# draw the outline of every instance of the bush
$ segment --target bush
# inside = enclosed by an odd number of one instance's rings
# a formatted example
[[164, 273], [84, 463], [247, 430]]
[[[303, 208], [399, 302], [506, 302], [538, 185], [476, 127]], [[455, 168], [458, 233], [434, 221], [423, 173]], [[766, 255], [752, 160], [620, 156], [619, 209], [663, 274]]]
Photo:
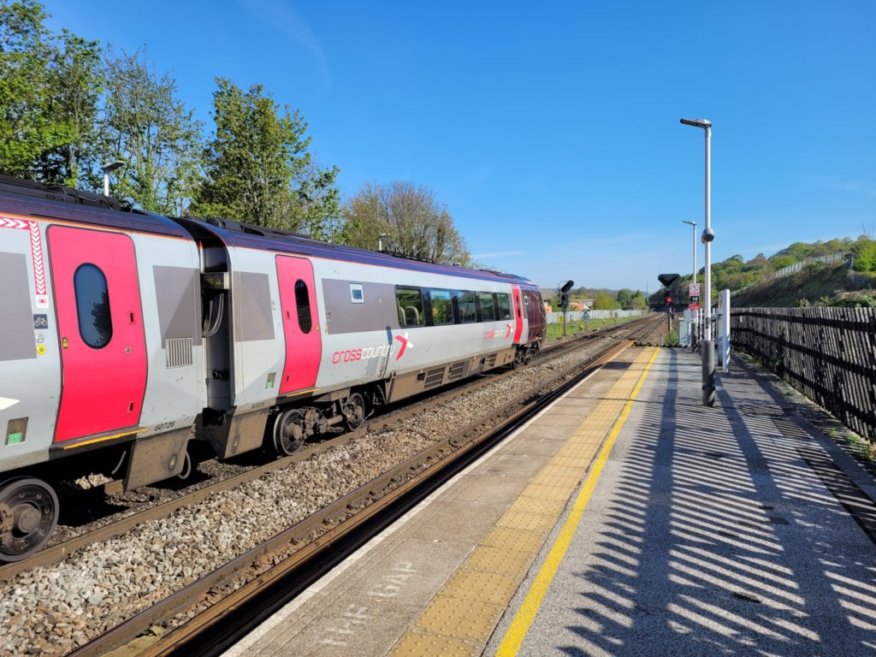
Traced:
[[876, 271], [876, 241], [870, 240], [860, 242], [856, 250], [853, 269], [860, 272], [871, 272]]

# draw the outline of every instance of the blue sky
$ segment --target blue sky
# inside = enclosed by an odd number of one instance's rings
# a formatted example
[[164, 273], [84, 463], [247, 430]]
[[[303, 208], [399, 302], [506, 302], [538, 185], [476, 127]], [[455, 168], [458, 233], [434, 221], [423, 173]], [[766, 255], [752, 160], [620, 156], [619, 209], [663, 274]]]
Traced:
[[680, 116], [705, 117], [713, 121], [713, 259], [772, 253], [792, 242], [876, 234], [876, 3], [869, 0], [800, 1], [606, 2], [375, 2], [256, 0], [113, 2], [98, 0], [46, 0], [50, 24], [131, 52], [145, 45], [156, 68], [177, 78], [181, 98], [209, 124], [214, 77], [225, 76], [242, 86], [262, 82], [277, 101], [299, 109], [308, 122], [314, 154], [323, 165], [338, 165], [341, 194], [349, 198], [366, 182], [408, 181], [430, 188], [451, 213], [471, 252], [482, 265], [524, 275], [545, 286], [572, 278], [577, 285], [657, 289], [657, 273], [691, 270], [691, 228], [680, 221], [703, 218], [703, 131], [678, 124]]

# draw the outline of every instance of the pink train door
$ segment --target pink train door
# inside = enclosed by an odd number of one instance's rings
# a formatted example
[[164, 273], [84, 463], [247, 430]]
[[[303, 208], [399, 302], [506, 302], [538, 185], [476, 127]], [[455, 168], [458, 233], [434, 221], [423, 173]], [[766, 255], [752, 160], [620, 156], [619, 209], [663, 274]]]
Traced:
[[147, 359], [134, 244], [128, 235], [51, 225], [47, 230], [58, 325], [63, 384], [54, 441], [62, 441], [136, 427], [139, 422], [147, 380]]
[[285, 341], [285, 365], [279, 392], [282, 394], [315, 387], [321, 356], [321, 339], [312, 265], [308, 259], [288, 256], [277, 256], [277, 268]]
[[515, 326], [514, 338], [513, 342], [516, 344], [520, 343], [524, 326], [524, 322], [520, 287], [516, 285], [512, 286]]

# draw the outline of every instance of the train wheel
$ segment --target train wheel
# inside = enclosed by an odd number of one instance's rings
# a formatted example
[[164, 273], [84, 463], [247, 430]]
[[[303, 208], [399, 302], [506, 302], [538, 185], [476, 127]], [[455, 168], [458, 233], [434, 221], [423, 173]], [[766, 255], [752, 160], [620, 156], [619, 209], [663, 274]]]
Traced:
[[29, 478], [18, 478], [4, 482], [0, 488], [0, 561], [12, 562], [26, 559], [42, 548], [57, 525], [59, 503], [56, 493], [49, 485], [39, 479]]
[[304, 412], [298, 409], [291, 409], [279, 414], [275, 423], [273, 435], [274, 449], [278, 455], [285, 456], [293, 454], [302, 448], [306, 440], [305, 416]]
[[180, 473], [176, 476], [179, 481], [186, 481], [191, 475], [193, 470], [192, 463], [192, 458], [187, 448], [185, 455], [183, 468]]
[[366, 414], [366, 410], [365, 401], [363, 397], [360, 393], [356, 392], [349, 396], [343, 406], [342, 411], [346, 425], [349, 430], [354, 430], [358, 428], [363, 424]]

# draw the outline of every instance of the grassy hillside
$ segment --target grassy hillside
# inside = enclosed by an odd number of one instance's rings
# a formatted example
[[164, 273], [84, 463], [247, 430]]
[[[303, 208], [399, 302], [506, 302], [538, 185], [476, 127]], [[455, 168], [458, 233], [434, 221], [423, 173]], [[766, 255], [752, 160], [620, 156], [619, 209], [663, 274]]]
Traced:
[[[715, 300], [720, 289], [729, 289], [734, 292], [733, 305], [737, 307], [793, 307], [811, 305], [840, 305], [876, 307], [876, 241], [865, 234], [854, 240], [847, 238], [809, 244], [797, 242], [769, 257], [759, 254], [747, 262], [739, 254], [712, 265], [712, 296]], [[671, 290], [671, 296], [678, 304], [687, 304], [687, 289], [691, 278], [689, 274], [681, 277]], [[662, 305], [662, 291], [658, 290], [648, 299], [652, 306]], [[843, 258], [843, 263], [818, 264], [811, 260]], [[782, 276], [792, 265], [803, 266], [802, 270], [786, 276]], [[698, 277], [699, 282], [704, 281], [702, 268]]]
[[837, 305], [876, 306], [876, 275], [850, 272], [847, 263], [837, 265], [821, 266], [809, 266], [796, 273], [748, 288], [733, 295], [732, 305], [736, 307], [794, 307], [814, 305]]

